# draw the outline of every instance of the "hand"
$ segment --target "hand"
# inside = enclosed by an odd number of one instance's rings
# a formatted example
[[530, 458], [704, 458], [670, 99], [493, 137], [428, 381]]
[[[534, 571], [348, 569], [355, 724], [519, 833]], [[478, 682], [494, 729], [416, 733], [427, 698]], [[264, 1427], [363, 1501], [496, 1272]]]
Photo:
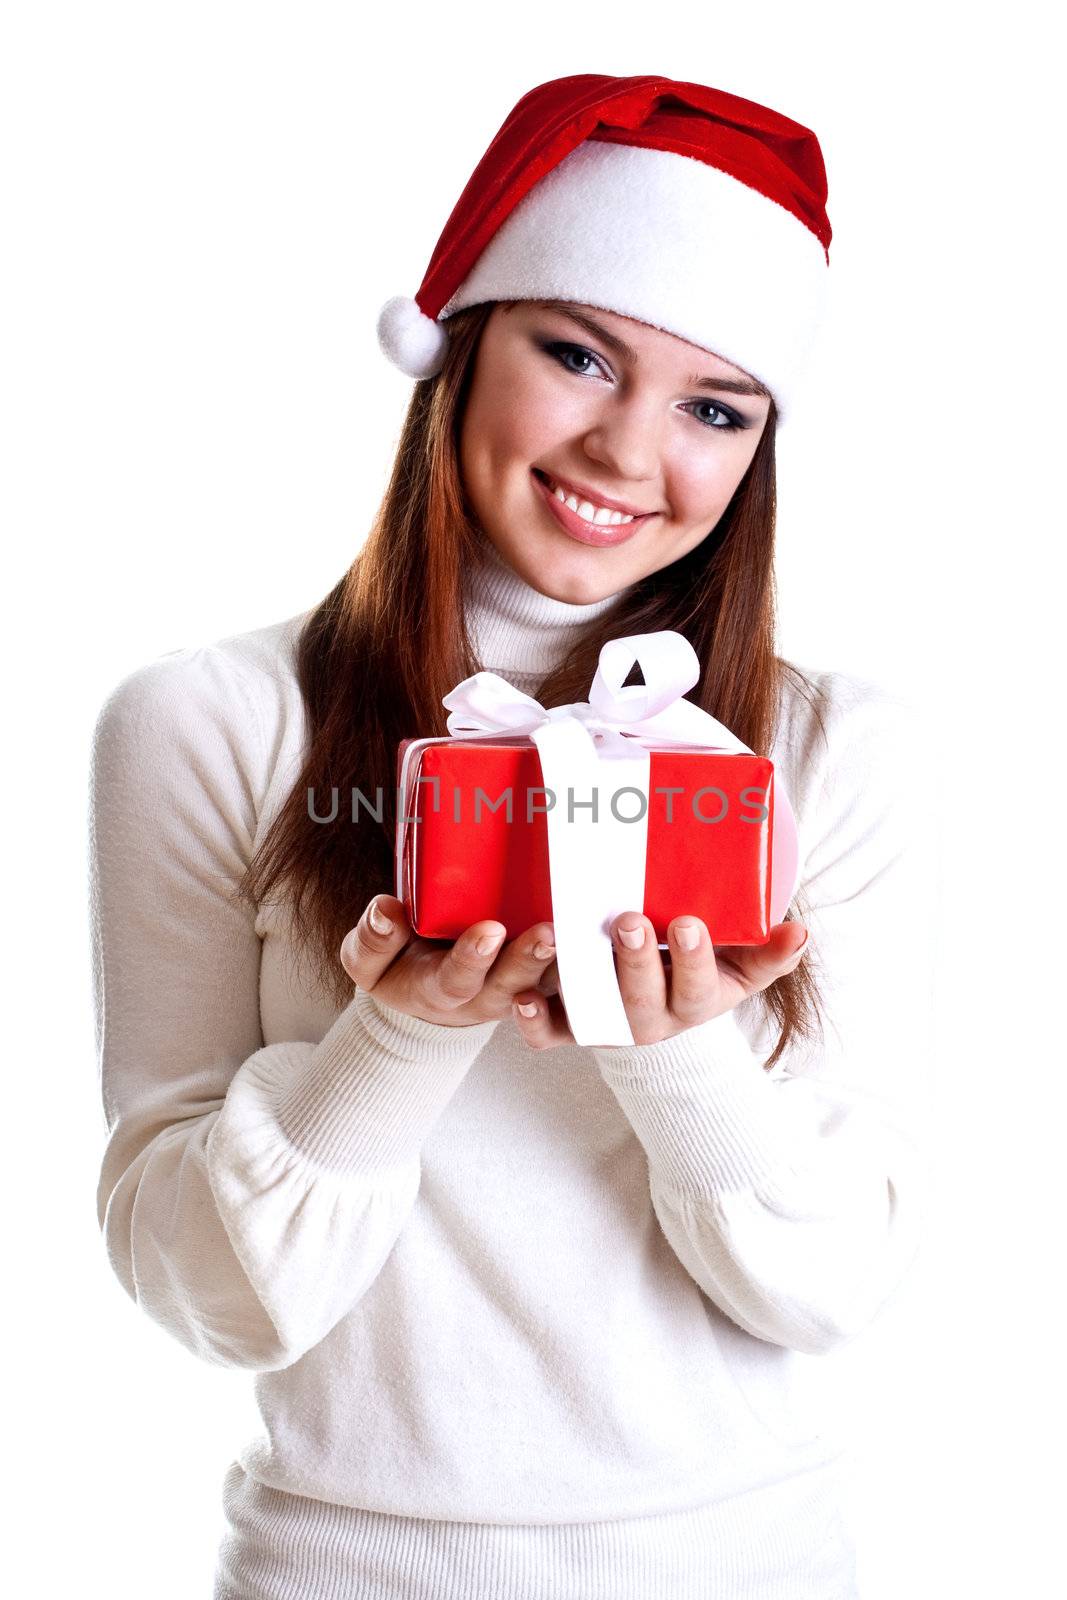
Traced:
[[[667, 928], [669, 949], [664, 963], [651, 921], [639, 912], [620, 913], [611, 927], [620, 991], [635, 1043], [646, 1044], [666, 1039], [728, 1011], [745, 998], [765, 988], [800, 964], [808, 933], [798, 922], [776, 924], [765, 946], [713, 946], [705, 923], [691, 916], [674, 918]], [[527, 1044], [535, 1050], [575, 1043], [561, 1002], [545, 985], [517, 992], [512, 1014]], [[621, 931], [641, 931], [641, 942], [635, 949], [621, 938]], [[689, 929], [697, 933], [694, 949], [684, 949], [681, 939]], [[522, 1015], [521, 1005], [535, 1008], [530, 1016]]]
[[[356, 926], [346, 935], [339, 952], [342, 965], [356, 985], [397, 1010], [429, 1022], [452, 1026], [468, 1026], [509, 1016], [514, 994], [538, 983], [555, 956], [553, 924], [540, 922], [505, 946], [506, 927], [489, 919], [470, 926], [451, 946], [415, 937], [400, 899], [380, 893], [370, 902]], [[377, 931], [371, 918], [374, 911], [393, 924], [389, 931]], [[491, 939], [490, 947], [479, 950], [479, 942]]]

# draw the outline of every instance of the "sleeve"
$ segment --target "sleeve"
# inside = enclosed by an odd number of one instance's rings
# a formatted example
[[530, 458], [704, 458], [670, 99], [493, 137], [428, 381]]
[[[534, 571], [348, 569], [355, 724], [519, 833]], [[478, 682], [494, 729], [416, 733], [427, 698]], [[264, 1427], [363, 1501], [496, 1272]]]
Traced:
[[[763, 1067], [773, 1045], [758, 998], [656, 1045], [597, 1048], [598, 1065], [647, 1152], [652, 1203], [664, 1235], [700, 1289], [740, 1327], [760, 1339], [811, 1354], [824, 1353], [865, 1329], [900, 1283], [916, 1255], [931, 1184], [926, 1134], [931, 1122], [932, 930], [938, 895], [935, 807], [920, 800], [929, 790], [927, 730], [908, 702], [869, 686], [831, 713], [821, 781], [816, 781], [801, 883], [811, 908], [804, 919], [824, 1001], [824, 1039], [792, 1045], [769, 1072]], [[762, 1032], [766, 1049], [756, 1054], [752, 1041]]]
[[260, 800], [266, 790], [269, 764], [253, 686], [216, 645], [163, 657], [123, 679], [99, 712], [92, 740], [89, 833], [93, 992], [102, 1099], [108, 1133], [96, 1201], [110, 1265], [132, 1300], [191, 1352], [211, 1364], [262, 1371], [283, 1369], [323, 1339], [373, 1283], [410, 1213], [420, 1182], [420, 1149], [434, 1123], [497, 1024], [450, 1028], [405, 1015], [358, 989], [320, 1042], [263, 1043], [259, 1006], [260, 939], [254, 910], [232, 893], [251, 856]]

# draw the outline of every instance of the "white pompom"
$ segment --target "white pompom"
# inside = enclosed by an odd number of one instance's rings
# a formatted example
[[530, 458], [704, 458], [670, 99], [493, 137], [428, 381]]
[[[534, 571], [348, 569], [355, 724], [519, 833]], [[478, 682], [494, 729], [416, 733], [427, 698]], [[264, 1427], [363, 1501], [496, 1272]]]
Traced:
[[414, 299], [400, 294], [388, 300], [380, 311], [377, 326], [377, 336], [380, 347], [389, 361], [410, 377], [420, 379], [434, 376], [441, 368], [448, 345], [448, 333], [443, 325], [425, 315]]

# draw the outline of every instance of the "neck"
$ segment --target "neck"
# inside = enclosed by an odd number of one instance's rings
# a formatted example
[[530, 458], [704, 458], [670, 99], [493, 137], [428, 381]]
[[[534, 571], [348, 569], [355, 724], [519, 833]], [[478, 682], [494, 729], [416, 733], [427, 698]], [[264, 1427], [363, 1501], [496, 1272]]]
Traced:
[[507, 677], [541, 678], [556, 666], [590, 622], [610, 609], [620, 597], [618, 593], [587, 604], [573, 604], [548, 597], [522, 579], [487, 539], [482, 538], [483, 556], [465, 577], [467, 624], [480, 667]]

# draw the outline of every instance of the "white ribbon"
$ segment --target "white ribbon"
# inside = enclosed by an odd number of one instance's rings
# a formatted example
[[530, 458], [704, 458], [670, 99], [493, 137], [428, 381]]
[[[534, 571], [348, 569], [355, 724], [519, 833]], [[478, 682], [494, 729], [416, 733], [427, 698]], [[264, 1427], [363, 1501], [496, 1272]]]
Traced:
[[[546, 815], [557, 971], [568, 1024], [578, 1045], [635, 1043], [619, 989], [609, 929], [620, 912], [642, 908], [644, 897], [651, 746], [686, 746], [752, 753], [726, 726], [682, 696], [699, 680], [700, 662], [688, 639], [673, 630], [617, 638], [603, 644], [588, 700], [547, 709], [494, 672], [478, 671], [443, 697], [449, 736], [466, 740], [528, 736], [538, 749], [544, 785], [555, 799]], [[796, 887], [796, 821], [776, 772], [772, 880], [772, 921], [780, 921]], [[398, 895], [406, 894], [406, 796], [413, 763], [426, 746], [446, 739], [412, 740], [405, 749], [399, 781], [401, 804], [397, 836]], [[609, 801], [621, 789], [637, 790], [632, 803], [641, 820], [618, 820]], [[645, 683], [623, 685], [636, 660]], [[595, 811], [583, 801], [595, 798]]]

